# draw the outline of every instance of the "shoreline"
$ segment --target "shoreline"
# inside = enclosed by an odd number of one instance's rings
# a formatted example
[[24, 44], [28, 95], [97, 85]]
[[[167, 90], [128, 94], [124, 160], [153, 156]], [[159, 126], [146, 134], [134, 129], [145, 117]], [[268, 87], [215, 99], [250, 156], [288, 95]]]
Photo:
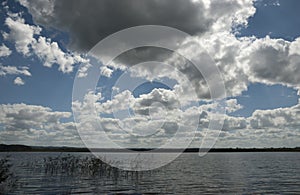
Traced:
[[175, 148], [154, 149], [148, 148], [136, 148], [124, 149], [102, 148], [94, 148], [90, 149], [86, 148], [66, 147], [37, 146], [17, 145], [10, 145], [0, 144], [0, 152], [94, 152], [117, 153], [128, 153], [133, 152], [166, 153], [180, 152], [185, 153], [194, 153], [203, 152], [214, 153], [237, 152], [300, 152], [300, 147], [288, 148], [283, 147], [279, 148], [213, 148], [209, 149], [189, 148], [185, 149]]

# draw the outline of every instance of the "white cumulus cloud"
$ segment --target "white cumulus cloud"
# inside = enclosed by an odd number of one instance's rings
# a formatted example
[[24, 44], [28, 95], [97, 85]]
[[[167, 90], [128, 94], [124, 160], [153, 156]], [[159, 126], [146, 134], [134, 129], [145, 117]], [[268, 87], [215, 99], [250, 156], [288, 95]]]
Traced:
[[0, 57], [5, 57], [9, 56], [12, 52], [6, 45], [2, 44], [0, 47]]
[[[54, 65], [58, 65], [58, 70], [64, 73], [72, 72], [75, 64], [84, 63], [84, 64], [89, 62], [89, 60], [84, 58], [78, 54], [70, 52], [65, 52], [59, 47], [58, 43], [53, 41], [49, 38], [44, 37], [40, 35], [42, 28], [38, 26], [26, 24], [25, 20], [17, 14], [16, 15], [10, 16], [6, 18], [5, 23], [9, 28], [10, 32], [6, 34], [5, 38], [15, 43], [16, 50], [21, 53], [27, 56], [35, 54], [42, 61], [44, 66], [48, 67], [52, 67]], [[39, 38], [35, 38], [36, 35]]]
[[31, 73], [29, 72], [29, 68], [25, 66], [21, 67], [11, 66], [4, 66], [0, 64], [0, 76], [13, 75], [18, 75], [31, 76]]
[[0, 104], [0, 122], [2, 129], [0, 132], [0, 140], [2, 143], [13, 144], [17, 143], [21, 144], [36, 145], [45, 145], [43, 146], [51, 145], [55, 146], [70, 145], [77, 146], [81, 143], [77, 133], [76, 128], [73, 122], [61, 122], [62, 119], [71, 117], [71, 112], [60, 112], [51, 110], [50, 108], [36, 105], [18, 104]]
[[17, 85], [23, 85], [26, 83], [21, 79], [23, 78], [17, 77], [16, 77], [14, 81], [14, 84]]

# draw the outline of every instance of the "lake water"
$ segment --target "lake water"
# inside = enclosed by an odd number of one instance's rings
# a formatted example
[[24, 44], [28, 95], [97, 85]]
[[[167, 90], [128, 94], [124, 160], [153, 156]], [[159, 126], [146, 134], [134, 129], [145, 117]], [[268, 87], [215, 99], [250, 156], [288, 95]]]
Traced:
[[[135, 173], [115, 177], [111, 175], [98, 175], [88, 174], [50, 173], [46, 172], [39, 166], [45, 157], [53, 156], [66, 155], [65, 153], [29, 153], [21, 152], [19, 153], [0, 153], [1, 158], [8, 154], [13, 164], [13, 172], [18, 177], [17, 185], [10, 194], [117, 194], [212, 194], [267, 194], [300, 194], [300, 152], [237, 153], [208, 153], [205, 157], [200, 157], [195, 153], [184, 153], [177, 159], [171, 163], [154, 171], [136, 174]], [[74, 153], [70, 154], [80, 157], [88, 156], [91, 154], [85, 153]]]

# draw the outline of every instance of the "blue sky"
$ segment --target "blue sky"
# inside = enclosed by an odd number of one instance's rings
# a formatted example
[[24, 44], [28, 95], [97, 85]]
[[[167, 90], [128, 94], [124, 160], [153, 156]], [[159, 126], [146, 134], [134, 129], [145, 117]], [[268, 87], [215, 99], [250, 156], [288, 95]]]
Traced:
[[[2, 34], [0, 37], [0, 45], [5, 45], [11, 52], [11, 54], [0, 57], [0, 66], [14, 66], [21, 70], [27, 69], [31, 73], [31, 77], [21, 73], [6, 73], [0, 76], [0, 104], [4, 105], [13, 104], [39, 105], [43, 107], [48, 107], [57, 112], [72, 112], [72, 97], [73, 83], [77, 73], [80, 63], [76, 63], [72, 64], [73, 70], [69, 72], [59, 70], [60, 65], [53, 63], [51, 68], [43, 66], [45, 59], [42, 59], [31, 50], [29, 54], [25, 55], [17, 51], [15, 44], [15, 40], [5, 38], [5, 34], [9, 34], [11, 30], [6, 23], [7, 18], [17, 19], [22, 17], [27, 25], [38, 26], [43, 30], [38, 34], [33, 35], [33, 38], [37, 40], [40, 36], [52, 39], [50, 43], [56, 42], [60, 50], [68, 54], [81, 56], [82, 58], [86, 58], [86, 51], [76, 50], [81, 45], [71, 41], [78, 34], [72, 34], [72, 28], [64, 27], [63, 24], [51, 24], [47, 25], [34, 11], [27, 8], [14, 1], [9, 1], [6, 3], [2, 3], [0, 15], [0, 30]], [[295, 0], [271, 1], [259, 1], [254, 2], [256, 10], [254, 15], [248, 18], [248, 25], [240, 29], [236, 37], [249, 37], [254, 36], [258, 39], [262, 39], [268, 35], [272, 39], [283, 39], [290, 42], [295, 41], [300, 35], [300, 15], [299, 8], [300, 2]], [[289, 108], [298, 105], [297, 85], [283, 81], [258, 82], [259, 77], [249, 81], [247, 85], [247, 90], [243, 90], [235, 95], [230, 96], [226, 99], [235, 99], [240, 108], [227, 114], [232, 117], [251, 117], [255, 110], [274, 110], [278, 108]], [[115, 81], [122, 74], [122, 70], [116, 70], [109, 76], [101, 76], [97, 86], [101, 88], [102, 102], [110, 99], [111, 91]], [[149, 94], [154, 88], [162, 88], [169, 90], [166, 85], [159, 83], [147, 83], [138, 87], [133, 93], [134, 97], [137, 98], [142, 94]], [[58, 119], [62, 122], [73, 122], [72, 117]], [[18, 76], [24, 84], [15, 84]], [[0, 126], [4, 132], [6, 123], [4, 123]], [[19, 16], [10, 16], [14, 13], [19, 13]], [[21, 68], [25, 66], [29, 68]]]
[[[257, 10], [254, 16], [249, 19], [249, 24], [247, 28], [243, 28], [240, 32], [240, 36], [251, 36], [253, 35], [257, 37], [264, 37], [267, 35], [274, 38], [282, 38], [288, 40], [293, 40], [298, 37], [299, 37], [300, 33], [300, 21], [296, 19], [299, 18], [299, 12], [296, 11], [299, 6], [300, 6], [300, 2], [291, 0], [279, 1], [270, 0], [268, 1], [258, 1], [255, 3]], [[279, 3], [279, 6], [276, 4]]]

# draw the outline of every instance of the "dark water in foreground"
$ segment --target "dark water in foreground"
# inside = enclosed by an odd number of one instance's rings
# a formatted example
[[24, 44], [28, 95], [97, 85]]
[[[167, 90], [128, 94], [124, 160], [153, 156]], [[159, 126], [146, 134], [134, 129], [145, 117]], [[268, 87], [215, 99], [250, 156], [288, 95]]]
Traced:
[[[205, 194], [264, 194], [268, 193], [273, 194], [300, 194], [300, 152], [252, 153], [210, 153], [203, 157], [199, 157], [196, 153], [184, 153], [180, 157], [170, 164], [152, 172], [143, 173], [138, 175], [134, 174], [122, 176], [105, 175], [75, 174], [58, 173], [52, 174], [47, 173], [40, 168], [38, 164], [43, 162], [44, 157], [66, 155], [58, 153], [22, 153], [0, 153], [1, 158], [9, 154], [11, 161], [14, 165], [13, 169], [15, 174], [18, 178], [17, 185], [10, 194], [116, 194], [120, 193], [131, 194]], [[71, 155], [82, 157], [91, 155], [87, 153], [72, 153]]]

